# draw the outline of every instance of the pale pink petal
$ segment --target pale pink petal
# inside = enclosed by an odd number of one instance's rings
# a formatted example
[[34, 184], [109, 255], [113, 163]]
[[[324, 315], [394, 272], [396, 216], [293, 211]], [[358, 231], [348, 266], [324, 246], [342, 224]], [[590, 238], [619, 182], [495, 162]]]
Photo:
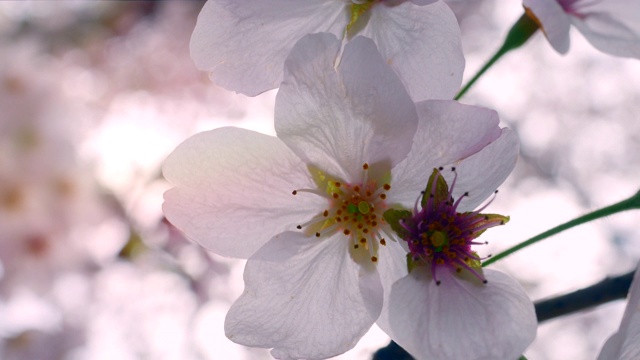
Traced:
[[334, 70], [335, 59], [340, 47], [340, 41], [331, 34], [314, 34], [301, 39], [292, 51], [285, 64], [285, 76], [276, 99], [275, 114], [275, 127], [279, 137], [301, 158], [324, 171], [348, 181], [361, 180], [362, 166], [365, 162], [371, 164], [385, 161], [392, 166], [402, 160], [409, 151], [413, 135], [417, 126], [417, 117], [414, 105], [400, 81], [390, 68], [385, 64], [371, 39], [357, 37], [346, 45], [338, 70]]
[[634, 360], [640, 358], [640, 264], [635, 273], [628, 295], [628, 301], [619, 330], [612, 337], [608, 339], [600, 353], [598, 360]]
[[570, 20], [568, 16], [560, 5], [557, 0], [524, 0], [523, 5], [531, 11], [538, 20], [543, 32], [554, 49], [559, 53], [564, 54], [569, 50], [570, 42], [569, 29], [570, 31]]
[[624, 340], [623, 334], [616, 333], [610, 337], [605, 343], [598, 356], [597, 360], [615, 360], [619, 359], [620, 350], [625, 339]]
[[620, 351], [619, 360], [635, 360], [640, 359], [640, 309], [636, 308], [634, 316], [631, 319], [628, 326], [624, 341], [621, 347]]
[[462, 51], [460, 30], [456, 17], [448, 6], [442, 0], [425, 6], [406, 1], [400, 4], [380, 5], [371, 8], [371, 18], [361, 34], [374, 40], [384, 59], [399, 75], [414, 101], [437, 99], [452, 99], [460, 87], [465, 63]]
[[225, 332], [232, 341], [249, 346], [271, 348], [274, 357], [281, 359], [319, 359], [337, 355], [351, 349], [368, 330], [379, 315], [382, 305], [382, 290], [380, 279], [375, 271], [367, 272], [350, 258], [348, 249], [349, 243], [340, 236], [320, 239], [313, 237], [307, 237], [295, 232], [286, 232], [275, 237], [248, 260], [244, 273], [245, 291], [231, 308], [225, 321]]
[[390, 300], [390, 319], [393, 338], [396, 342], [417, 358], [434, 360], [443, 359], [517, 359], [535, 338], [537, 324], [533, 304], [519, 284], [504, 273], [488, 269], [483, 270], [488, 281], [486, 285], [461, 279], [446, 270], [439, 272], [438, 276], [442, 282], [438, 287], [432, 279], [426, 267], [417, 267], [410, 275], [393, 284]]
[[[379, 260], [377, 264], [378, 273], [379, 273], [384, 291], [384, 300], [382, 312], [376, 323], [382, 330], [390, 334], [389, 316], [389, 296], [392, 286], [395, 282], [408, 275], [406, 259], [408, 248], [405, 250], [406, 242], [394, 236], [395, 240], [387, 241], [387, 246], [379, 248]], [[390, 229], [390, 234], [394, 234]]]
[[628, 303], [624, 313], [623, 318], [621, 322], [621, 331], [627, 328], [633, 316], [640, 315], [640, 264], [639, 264], [634, 275], [631, 286], [629, 290], [628, 297]]
[[341, 36], [348, 21], [348, 16], [343, 2], [332, 0], [301, 1], [297, 0], [209, 0], [204, 6], [199, 16], [191, 40], [191, 55], [199, 69], [209, 71], [214, 82], [222, 87], [252, 96], [277, 87], [282, 79], [284, 61], [294, 44], [307, 33], [328, 32]]
[[599, 2], [593, 1], [578, 1], [573, 4], [576, 13], [571, 18], [571, 22], [585, 37], [591, 44], [599, 50], [616, 56], [640, 58], [640, 1], [608, 0]]
[[[458, 212], [470, 211], [474, 209], [489, 197], [504, 181], [514, 169], [519, 153], [519, 141], [515, 132], [505, 128], [498, 139], [484, 148], [483, 150], [456, 164], [450, 164], [455, 166], [458, 176], [453, 193], [454, 198], [458, 198], [468, 191], [469, 195], [459, 204]], [[455, 176], [451, 171], [444, 170], [443, 175], [449, 185]]]
[[592, 31], [585, 23], [578, 21], [573, 21], [574, 25], [594, 47], [603, 52], [616, 56], [625, 57], [640, 58], [640, 34], [636, 34], [636, 38], [630, 38], [626, 39], [599, 33]]
[[635, 360], [640, 359], [640, 308], [636, 308], [635, 311], [629, 318], [625, 318], [627, 320], [627, 326], [616, 333], [609, 338], [604, 345], [597, 359], [600, 360]]
[[[427, 101], [416, 104], [420, 123], [413, 141], [413, 147], [406, 159], [392, 170], [392, 187], [388, 195], [391, 203], [399, 203], [407, 207], [413, 205], [422, 190], [426, 188], [427, 181], [434, 167], [443, 166], [457, 162], [478, 152], [500, 136], [499, 119], [495, 111], [480, 107], [465, 105], [452, 101]], [[480, 176], [484, 169], [478, 169], [478, 173], [469, 173], [464, 176]]]
[[321, 212], [327, 202], [318, 197], [292, 196], [292, 189], [315, 187], [305, 164], [277, 138], [238, 128], [221, 128], [195, 135], [181, 144], [169, 155], [163, 166], [163, 173], [166, 179], [176, 187], [165, 192], [163, 210], [167, 219], [191, 239], [212, 251], [224, 256], [247, 258], [274, 235], [286, 230], [294, 230], [296, 226]]
[[421, 6], [426, 5], [428, 5], [438, 1], [439, 0], [410, 0], [413, 4]]

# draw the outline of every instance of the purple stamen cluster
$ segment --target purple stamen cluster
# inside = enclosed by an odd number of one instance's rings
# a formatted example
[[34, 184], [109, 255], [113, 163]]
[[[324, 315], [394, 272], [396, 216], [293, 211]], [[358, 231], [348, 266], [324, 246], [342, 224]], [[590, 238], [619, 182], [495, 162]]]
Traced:
[[480, 213], [490, 202], [477, 211], [460, 213], [456, 211], [463, 198], [468, 197], [468, 193], [455, 200], [452, 195], [457, 177], [454, 167], [452, 170], [455, 174], [450, 191], [440, 173], [441, 169], [436, 170], [430, 179], [431, 185], [429, 194], [422, 194], [421, 210], [417, 208], [420, 198], [416, 203], [412, 216], [399, 223], [406, 231], [404, 238], [408, 245], [414, 263], [430, 266], [432, 275], [437, 285], [441, 284], [437, 276], [437, 270], [444, 268], [458, 272], [466, 270], [486, 284], [486, 280], [480, 270], [480, 263], [482, 259], [471, 249], [472, 245], [488, 244], [484, 242], [474, 241], [484, 230], [504, 223], [505, 217], [498, 215], [485, 215]]

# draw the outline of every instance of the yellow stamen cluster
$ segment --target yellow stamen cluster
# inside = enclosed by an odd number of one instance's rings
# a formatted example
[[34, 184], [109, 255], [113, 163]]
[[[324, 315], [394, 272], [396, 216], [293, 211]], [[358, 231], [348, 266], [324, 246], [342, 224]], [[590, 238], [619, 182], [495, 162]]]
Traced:
[[[377, 252], [379, 245], [386, 246], [386, 241], [381, 234], [386, 231], [381, 227], [386, 223], [382, 216], [386, 208], [385, 200], [387, 196], [386, 192], [392, 189], [388, 183], [379, 184], [375, 179], [369, 179], [368, 175], [369, 165], [365, 163], [362, 167], [364, 174], [362, 183], [354, 184], [333, 180], [322, 175], [326, 185], [326, 189], [323, 194], [328, 199], [329, 207], [303, 225], [298, 225], [298, 229], [305, 228], [305, 233], [319, 237], [340, 232], [348, 238], [352, 245], [352, 251], [367, 251], [371, 262], [378, 262]], [[295, 196], [298, 191], [292, 192]]]

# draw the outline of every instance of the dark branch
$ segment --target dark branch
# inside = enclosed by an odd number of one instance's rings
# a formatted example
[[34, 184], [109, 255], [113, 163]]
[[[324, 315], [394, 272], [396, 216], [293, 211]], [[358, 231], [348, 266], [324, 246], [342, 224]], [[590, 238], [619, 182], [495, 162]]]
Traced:
[[402, 348], [393, 341], [391, 341], [387, 346], [376, 351], [373, 356], [373, 360], [413, 360], [415, 359]]
[[580, 290], [553, 298], [536, 302], [535, 307], [539, 323], [550, 319], [606, 303], [615, 300], [624, 298], [627, 296], [634, 273], [631, 272], [626, 274], [615, 277], [607, 278], [596, 284]]

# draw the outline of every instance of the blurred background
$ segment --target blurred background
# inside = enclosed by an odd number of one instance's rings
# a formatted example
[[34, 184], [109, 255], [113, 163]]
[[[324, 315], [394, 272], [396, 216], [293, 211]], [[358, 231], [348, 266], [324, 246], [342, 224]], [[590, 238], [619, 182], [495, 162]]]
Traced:
[[[275, 90], [251, 99], [217, 87], [192, 65], [187, 45], [203, 1], [123, 2], [20, 2], [0, 2], [0, 359], [271, 359], [268, 350], [244, 348], [225, 338], [222, 324], [228, 307], [242, 291], [243, 262], [214, 255], [183, 238], [161, 215], [162, 193], [169, 188], [160, 173], [162, 161], [177, 144], [198, 131], [232, 125], [272, 134]], [[491, 245], [478, 251], [484, 255], [496, 252], [582, 214], [626, 198], [640, 188], [640, 60], [614, 58], [596, 51], [574, 30], [570, 52], [564, 57], [554, 52], [541, 34], [497, 63], [461, 101], [498, 110], [504, 125], [516, 129], [522, 142], [520, 162], [488, 210], [512, 216], [509, 224], [485, 234]], [[520, 280], [534, 301], [582, 288], [606, 277], [634, 269], [640, 256], [640, 212], [627, 212], [574, 229], [495, 264]], [[532, 359], [593, 359], [608, 336], [617, 328], [625, 305], [622, 300], [541, 324], [536, 341], [525, 354]], [[467, 79], [492, 55], [523, 10], [519, 2], [500, 0], [451, 0], [462, 27]], [[337, 359], [367, 359], [390, 339], [375, 326], [356, 348]]]

